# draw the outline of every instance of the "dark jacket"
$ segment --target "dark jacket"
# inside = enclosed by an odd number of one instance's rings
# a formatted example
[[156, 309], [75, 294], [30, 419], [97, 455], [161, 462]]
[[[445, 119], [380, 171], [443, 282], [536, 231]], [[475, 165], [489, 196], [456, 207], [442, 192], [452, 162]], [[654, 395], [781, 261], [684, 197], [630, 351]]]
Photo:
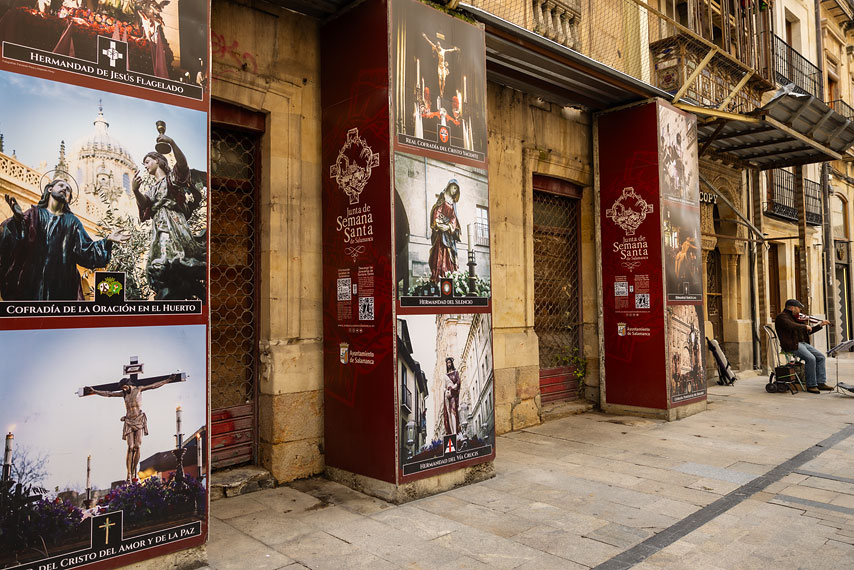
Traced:
[[782, 350], [789, 352], [796, 351], [800, 342], [809, 344], [809, 335], [817, 332], [824, 327], [821, 325], [813, 325], [811, 331], [807, 332], [807, 321], [801, 321], [796, 318], [790, 310], [786, 309], [775, 318], [775, 328]]

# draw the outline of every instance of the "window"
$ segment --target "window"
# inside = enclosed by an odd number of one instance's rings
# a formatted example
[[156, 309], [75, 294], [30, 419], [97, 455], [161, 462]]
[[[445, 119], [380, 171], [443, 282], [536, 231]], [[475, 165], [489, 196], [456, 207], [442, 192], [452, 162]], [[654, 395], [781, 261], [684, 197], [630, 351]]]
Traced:
[[126, 193], [130, 194], [131, 193], [131, 189], [130, 178], [128, 173], [124, 173], [122, 177], [122, 184], [124, 189]]
[[831, 201], [831, 222], [834, 238], [847, 240], [849, 236], [847, 218], [847, 203], [838, 195], [834, 195]]
[[489, 231], [488, 212], [488, 208], [481, 206], [477, 206], [476, 233], [476, 245], [489, 247]]

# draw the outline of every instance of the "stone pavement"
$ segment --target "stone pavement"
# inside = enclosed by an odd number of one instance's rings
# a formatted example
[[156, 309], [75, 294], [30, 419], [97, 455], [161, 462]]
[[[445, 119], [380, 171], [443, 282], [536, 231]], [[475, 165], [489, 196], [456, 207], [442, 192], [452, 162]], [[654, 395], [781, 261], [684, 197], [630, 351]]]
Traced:
[[[768, 394], [764, 388], [767, 377], [745, 376], [732, 387], [710, 386], [708, 411], [673, 423], [593, 412], [554, 420], [497, 438], [496, 478], [396, 507], [320, 478], [213, 502], [208, 550], [210, 566], [217, 570], [248, 569], [434, 568], [643, 569], [837, 569], [854, 567], [854, 397], [830, 393]], [[854, 358], [840, 358], [840, 379], [854, 384]], [[835, 379], [835, 361], [829, 360], [829, 375]]]

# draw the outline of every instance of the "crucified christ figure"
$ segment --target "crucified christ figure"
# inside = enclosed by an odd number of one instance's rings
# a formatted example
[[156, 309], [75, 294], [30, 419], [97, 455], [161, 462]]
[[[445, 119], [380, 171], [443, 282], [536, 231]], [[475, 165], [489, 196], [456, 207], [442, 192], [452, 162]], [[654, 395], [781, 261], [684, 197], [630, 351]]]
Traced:
[[430, 44], [433, 52], [436, 56], [438, 60], [438, 66], [437, 68], [439, 84], [440, 97], [444, 97], [445, 80], [449, 74], [449, 66], [446, 60], [446, 56], [448, 53], [460, 51], [458, 47], [446, 48], [448, 49], [442, 48], [441, 43], [438, 39], [435, 44], [428, 38], [426, 34], [422, 33], [422, 35], [426, 41]]
[[96, 389], [90, 386], [84, 386], [82, 395], [97, 395], [105, 397], [123, 397], [126, 408], [126, 415], [120, 418], [124, 425], [122, 439], [126, 440], [128, 448], [126, 459], [127, 475], [126, 480], [129, 482], [136, 478], [140, 459], [140, 452], [143, 436], [148, 435], [147, 420], [145, 413], [141, 410], [142, 392], [147, 390], [156, 389], [176, 380], [170, 375], [162, 380], [148, 385], [138, 386], [132, 384], [130, 379], [124, 377], [119, 383], [119, 390], [112, 391]]

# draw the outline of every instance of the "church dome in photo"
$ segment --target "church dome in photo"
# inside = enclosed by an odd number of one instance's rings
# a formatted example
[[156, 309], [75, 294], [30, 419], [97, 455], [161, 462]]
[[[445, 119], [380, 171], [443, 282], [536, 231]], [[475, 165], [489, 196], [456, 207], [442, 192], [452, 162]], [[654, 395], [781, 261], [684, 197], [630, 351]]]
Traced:
[[129, 152], [118, 139], [114, 138], [109, 132], [109, 124], [105, 118], [102, 105], [99, 105], [98, 114], [93, 123], [94, 129], [88, 136], [75, 142], [72, 148], [72, 155], [73, 159], [80, 159], [85, 157], [81, 154], [96, 153], [105, 153], [128, 160], [132, 164], [133, 160]]

